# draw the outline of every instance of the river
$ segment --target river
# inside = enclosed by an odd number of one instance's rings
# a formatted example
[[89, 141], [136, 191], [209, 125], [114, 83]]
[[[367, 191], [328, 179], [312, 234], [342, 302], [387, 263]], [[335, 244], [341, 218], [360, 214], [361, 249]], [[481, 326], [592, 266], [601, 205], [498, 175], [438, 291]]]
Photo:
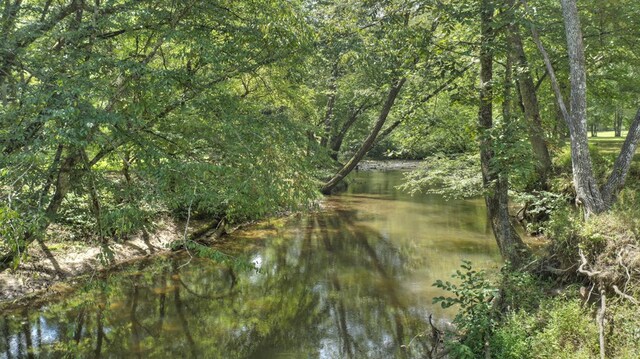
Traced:
[[185, 253], [136, 263], [106, 277], [92, 280], [65, 297], [39, 308], [32, 308], [16, 313], [4, 313], [0, 319], [0, 358], [41, 357], [145, 357], [262, 358], [398, 358], [418, 356], [425, 347], [420, 334], [430, 330], [427, 317], [432, 313], [438, 326], [455, 314], [454, 309], [445, 310], [431, 303], [434, 297], [445, 294], [431, 285], [437, 279], [449, 279], [463, 259], [473, 261], [474, 267], [496, 269], [500, 262], [500, 256], [489, 226], [483, 200], [445, 200], [435, 195], [408, 196], [395, 188], [402, 182], [402, 172], [356, 172], [348, 192], [328, 198], [317, 213], [298, 215], [282, 220], [272, 220], [235, 233], [221, 247], [220, 261], [192, 258]]

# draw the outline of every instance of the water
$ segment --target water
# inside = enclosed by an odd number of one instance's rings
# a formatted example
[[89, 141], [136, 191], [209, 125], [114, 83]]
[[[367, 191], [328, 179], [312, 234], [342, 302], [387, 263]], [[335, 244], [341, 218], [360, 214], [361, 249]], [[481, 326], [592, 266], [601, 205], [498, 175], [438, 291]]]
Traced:
[[[394, 189], [403, 180], [400, 172], [357, 172], [349, 192], [329, 199], [320, 213], [272, 221], [238, 233], [221, 248], [232, 260], [222, 263], [182, 255], [138, 263], [118, 273], [87, 284], [69, 296], [42, 308], [34, 308], [18, 313], [3, 314], [0, 318], [0, 358], [30, 357], [189, 357], [222, 358], [399, 358], [418, 356], [428, 345], [421, 333], [429, 330], [428, 318], [431, 313], [438, 326], [454, 315], [454, 309], [444, 310], [432, 303], [433, 297], [444, 294], [431, 285], [437, 279], [448, 279], [463, 259], [471, 260], [477, 268], [495, 268], [500, 260], [481, 200], [447, 201], [438, 196], [424, 195], [411, 197]], [[242, 269], [242, 263], [252, 262], [259, 271]]]

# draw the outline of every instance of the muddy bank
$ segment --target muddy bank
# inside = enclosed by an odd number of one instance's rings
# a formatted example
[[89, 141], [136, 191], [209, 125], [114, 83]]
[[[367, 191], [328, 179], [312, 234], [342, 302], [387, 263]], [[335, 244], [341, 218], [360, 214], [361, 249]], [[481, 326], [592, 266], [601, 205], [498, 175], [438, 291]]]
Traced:
[[[77, 286], [94, 278], [102, 278], [131, 264], [177, 253], [171, 247], [182, 240], [185, 233], [185, 223], [176, 221], [170, 218], [162, 218], [155, 223], [153, 232], [145, 231], [125, 241], [109, 243], [112, 259], [108, 262], [104, 262], [104, 253], [98, 243], [88, 243], [81, 241], [71, 241], [67, 239], [49, 239], [43, 242], [34, 242], [29, 248], [28, 257], [14, 270], [6, 270], [0, 273], [0, 310], [11, 310], [31, 306], [38, 306], [66, 293], [73, 291]], [[233, 226], [215, 221], [191, 221], [187, 234], [188, 238], [203, 244], [214, 246], [235, 237], [251, 232], [252, 228], [286, 219], [294, 213], [283, 213], [279, 216], [258, 221], [249, 221]], [[55, 232], [55, 225], [50, 236], [63, 235]]]

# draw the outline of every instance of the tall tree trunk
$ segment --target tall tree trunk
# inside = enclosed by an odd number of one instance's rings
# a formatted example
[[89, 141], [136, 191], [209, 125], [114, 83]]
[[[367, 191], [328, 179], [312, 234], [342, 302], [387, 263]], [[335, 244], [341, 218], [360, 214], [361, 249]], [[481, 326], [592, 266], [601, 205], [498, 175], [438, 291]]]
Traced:
[[536, 160], [536, 167], [540, 184], [544, 189], [552, 165], [547, 142], [545, 138], [540, 113], [539, 104], [533, 80], [517, 25], [510, 25], [509, 31], [511, 45], [517, 60], [519, 68], [516, 72], [516, 77], [519, 91], [524, 109], [525, 118], [527, 119], [528, 129], [528, 135]]
[[[567, 125], [569, 122], [569, 113], [566, 107], [565, 101], [550, 58], [545, 48], [542, 43], [538, 32], [535, 26], [531, 22], [530, 27], [532, 37], [537, 47], [543, 58], [551, 84], [556, 100], [556, 104], [561, 115]], [[529, 9], [526, 0], [520, 0], [528, 13]]]
[[591, 159], [588, 146], [587, 128], [586, 74], [584, 48], [579, 16], [575, 0], [561, 0], [568, 49], [571, 89], [571, 95], [570, 104], [571, 112], [569, 116], [568, 126], [570, 131], [571, 143], [571, 152], [573, 172], [573, 181], [577, 196], [576, 201], [584, 206], [586, 217], [591, 213], [599, 213], [605, 211], [605, 205], [593, 172]]
[[374, 143], [377, 136], [384, 124], [396, 99], [406, 80], [406, 78], [402, 78], [394, 83], [389, 91], [388, 95], [373, 129], [358, 150], [344, 166], [320, 189], [323, 194], [330, 194], [337, 184], [345, 178], [356, 166], [371, 148]]
[[[485, 199], [495, 238], [504, 259], [510, 261], [517, 266], [522, 264], [527, 252], [524, 244], [512, 225], [508, 211], [508, 179], [505, 173], [499, 173], [493, 167], [494, 157], [492, 140], [488, 133], [493, 128], [493, 88], [492, 84], [493, 76], [493, 54], [494, 40], [493, 19], [494, 8], [492, 0], [482, 0], [481, 7], [481, 35], [480, 68], [479, 126], [482, 133], [480, 139], [480, 152], [483, 181], [486, 190]], [[506, 104], [505, 109], [510, 105]]]

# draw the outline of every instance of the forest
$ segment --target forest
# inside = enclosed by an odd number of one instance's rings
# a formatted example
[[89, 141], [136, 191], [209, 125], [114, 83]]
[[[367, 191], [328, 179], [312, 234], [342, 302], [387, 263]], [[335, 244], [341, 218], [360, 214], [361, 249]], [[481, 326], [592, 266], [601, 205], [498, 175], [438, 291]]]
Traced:
[[[116, 247], [143, 234], [162, 232], [170, 222], [175, 232], [168, 246], [173, 250], [228, 263], [228, 255], [216, 249], [218, 239], [239, 226], [260, 220], [325, 211], [325, 202], [348, 189], [365, 161], [411, 160], [421, 163], [405, 173], [397, 189], [408, 195], [432, 195], [452, 201], [482, 199], [488, 227], [501, 258], [500, 268], [491, 275], [465, 258], [451, 280], [442, 276], [433, 285], [446, 293], [432, 298], [437, 306], [457, 308], [448, 328], [426, 321], [419, 337], [405, 339], [396, 326], [397, 351], [381, 354], [340, 352], [339, 357], [511, 358], [638, 358], [640, 354], [640, 163], [636, 153], [640, 136], [640, 3], [632, 0], [278, 0], [155, 0], [0, 0], [0, 274], [10, 276], [29, 267], [38, 253], [73, 248], [96, 248], [100, 268], [115, 263]], [[386, 255], [366, 245], [357, 255], [370, 255], [377, 271], [391, 278], [396, 270], [383, 270]], [[341, 227], [353, 228], [353, 213], [344, 211]], [[166, 278], [175, 278], [178, 268], [159, 265]], [[252, 270], [252, 264], [235, 262], [235, 271]], [[331, 240], [321, 231], [327, 247], [317, 251], [332, 253]], [[350, 291], [332, 276], [334, 291]], [[11, 344], [0, 344], [0, 351], [12, 358]], [[300, 296], [306, 291], [284, 277]], [[240, 348], [230, 357], [250, 357]], [[415, 341], [422, 341], [422, 350], [410, 350]], [[318, 274], [324, 267], [308, 258]], [[0, 277], [0, 293], [9, 287]], [[236, 284], [236, 273], [224, 279]]]

